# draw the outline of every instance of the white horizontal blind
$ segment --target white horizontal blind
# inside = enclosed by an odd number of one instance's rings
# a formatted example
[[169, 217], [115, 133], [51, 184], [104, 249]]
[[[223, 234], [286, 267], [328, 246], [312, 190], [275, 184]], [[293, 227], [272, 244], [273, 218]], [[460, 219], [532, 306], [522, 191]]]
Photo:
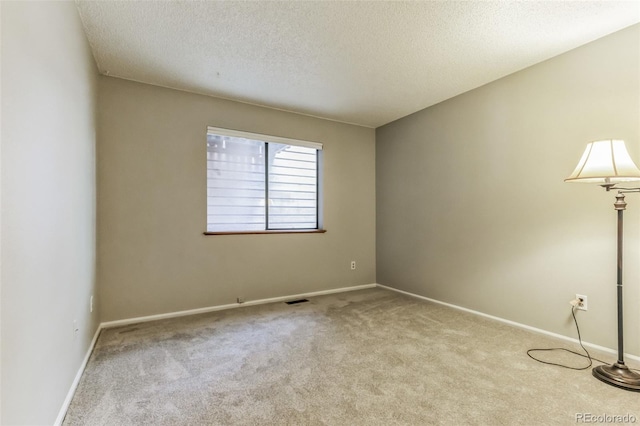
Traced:
[[216, 135], [207, 135], [207, 231], [211, 232], [224, 231], [239, 231], [264, 230], [266, 225], [265, 210], [265, 149], [264, 142], [238, 138], [226, 138]]
[[269, 163], [269, 179], [268, 183], [269, 201], [268, 221], [269, 229], [310, 229], [318, 227], [317, 218], [317, 150], [306, 147], [270, 143], [268, 149], [272, 159]]
[[318, 153], [323, 144], [209, 127], [207, 135], [207, 232], [220, 232], [301, 229], [318, 229]]

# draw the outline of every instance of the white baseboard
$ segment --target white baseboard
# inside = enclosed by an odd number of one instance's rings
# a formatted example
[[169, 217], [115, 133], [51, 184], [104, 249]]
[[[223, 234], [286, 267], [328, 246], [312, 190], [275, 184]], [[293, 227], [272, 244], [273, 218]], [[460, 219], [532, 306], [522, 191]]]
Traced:
[[92, 353], [96, 343], [102, 327], [99, 325], [97, 328], [95, 333], [84, 358], [77, 373], [56, 419], [54, 426], [61, 426], [63, 422], [73, 397], [78, 386], [83, 373], [84, 373], [86, 367], [89, 359]]
[[[545, 330], [523, 324], [502, 318], [494, 316], [477, 311], [455, 305], [405, 291], [379, 284], [376, 284], [377, 287], [400, 293], [412, 297], [424, 300], [480, 316], [501, 322], [513, 326], [557, 338], [577, 344], [579, 343], [578, 339], [573, 338]], [[582, 341], [582, 344], [586, 347], [617, 355], [617, 351], [613, 349]], [[625, 353], [625, 357], [636, 361], [640, 361], [640, 356]]]
[[311, 297], [353, 291], [377, 287], [376, 283], [325, 290], [313, 292], [270, 298], [247, 301], [243, 303], [235, 303], [181, 311], [133, 318], [106, 322], [101, 323], [100, 328], [108, 328], [158, 320], [205, 313], [216, 311], [231, 309], [249, 306], [278, 302], [307, 297]]

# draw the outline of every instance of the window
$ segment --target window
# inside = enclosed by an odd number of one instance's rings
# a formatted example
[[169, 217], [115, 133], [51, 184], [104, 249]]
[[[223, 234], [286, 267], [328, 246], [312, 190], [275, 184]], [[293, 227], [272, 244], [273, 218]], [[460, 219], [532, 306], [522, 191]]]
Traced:
[[207, 133], [207, 233], [319, 230], [319, 175], [322, 144], [224, 129], [209, 127]]

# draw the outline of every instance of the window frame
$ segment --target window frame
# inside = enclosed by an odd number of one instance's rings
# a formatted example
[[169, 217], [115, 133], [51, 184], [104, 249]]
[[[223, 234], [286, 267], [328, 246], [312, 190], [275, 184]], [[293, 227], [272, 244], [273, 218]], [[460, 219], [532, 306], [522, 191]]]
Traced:
[[[207, 130], [206, 135], [215, 135], [241, 138], [260, 141], [264, 142], [266, 147], [271, 143], [311, 148], [316, 150], [316, 228], [304, 228], [268, 229], [268, 212], [265, 208], [265, 230], [246, 230], [208, 231], [208, 220], [205, 224], [207, 230], [202, 234], [207, 235], [262, 234], [293, 234], [316, 233], [325, 233], [326, 231], [323, 227], [323, 187], [322, 182], [323, 172], [323, 144], [315, 142], [250, 132], [216, 127], [211, 126], [207, 126]], [[265, 165], [265, 197], [268, 197], [269, 189], [268, 183], [270, 174], [268, 162]], [[208, 203], [205, 207], [208, 215]], [[208, 191], [208, 184], [206, 188]]]

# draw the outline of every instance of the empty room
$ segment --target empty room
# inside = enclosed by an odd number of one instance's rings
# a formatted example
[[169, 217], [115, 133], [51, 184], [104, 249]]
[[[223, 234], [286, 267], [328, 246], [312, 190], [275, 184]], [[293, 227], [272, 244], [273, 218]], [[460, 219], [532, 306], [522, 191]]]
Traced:
[[1, 96], [0, 207], [0, 425], [508, 425], [512, 424], [640, 423], [640, 1], [83, 1], [0, 1]]

